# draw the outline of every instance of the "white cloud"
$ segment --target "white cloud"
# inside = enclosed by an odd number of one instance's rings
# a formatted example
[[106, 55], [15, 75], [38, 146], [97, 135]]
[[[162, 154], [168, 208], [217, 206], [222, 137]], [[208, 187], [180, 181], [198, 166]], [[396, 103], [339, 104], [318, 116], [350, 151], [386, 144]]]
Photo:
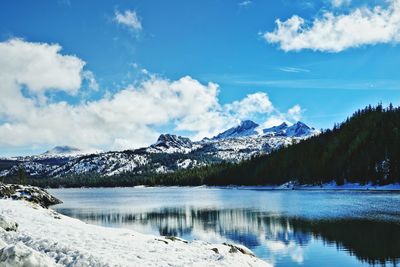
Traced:
[[241, 100], [223, 105], [218, 100], [219, 88], [215, 83], [204, 84], [188, 76], [173, 81], [150, 74], [148, 79], [128, 86], [99, 100], [70, 104], [64, 101], [49, 101], [46, 96], [49, 90], [58, 90], [79, 97], [83, 78], [97, 88], [93, 73], [83, 69], [85, 62], [75, 56], [64, 55], [60, 53], [61, 48], [58, 44], [32, 43], [17, 39], [13, 39], [0, 44], [0, 148], [15, 147], [22, 147], [65, 144], [86, 148], [125, 149], [147, 145], [154, 142], [159, 134], [155, 129], [159, 126], [172, 126], [178, 131], [191, 131], [196, 138], [214, 135], [239, 121], [237, 120], [251, 118], [258, 114], [264, 115], [279, 114], [283, 119], [296, 113], [295, 109], [284, 115], [275, 110], [266, 93], [256, 93], [248, 95]]
[[135, 31], [139, 31], [142, 30], [142, 25], [140, 20], [138, 16], [137, 15], [136, 11], [126, 10], [122, 13], [121, 14], [118, 10], [116, 11], [115, 12], [115, 20], [118, 24], [122, 24]]
[[52, 45], [41, 43], [31, 43], [25, 42], [19, 39], [12, 39], [8, 41], [0, 43], [0, 74], [3, 79], [4, 77], [18, 85], [26, 85], [32, 92], [39, 93], [52, 88], [66, 91], [70, 93], [76, 93], [81, 85], [81, 77], [80, 73], [86, 63], [79, 58], [72, 56], [61, 56], [58, 52], [62, 49], [58, 44]]
[[239, 6], [244, 7], [246, 7], [250, 5], [251, 3], [252, 5], [252, 1], [248, 0], [246, 0], [241, 2], [240, 1]]
[[284, 122], [289, 123], [293, 123], [299, 121], [302, 117], [303, 110], [300, 106], [300, 105], [296, 104], [285, 113], [282, 113], [276, 110], [274, 114], [268, 117], [266, 121], [265, 122], [261, 124], [260, 128], [262, 129], [267, 128], [274, 126], [279, 125]]
[[82, 72], [82, 77], [88, 81], [89, 87], [91, 89], [97, 91], [99, 90], [99, 85], [96, 80], [94, 75], [93, 72], [86, 70]]
[[234, 101], [233, 103], [225, 105], [225, 109], [229, 112], [236, 114], [238, 118], [243, 119], [248, 118], [251, 114], [258, 113], [271, 113], [274, 108], [266, 93], [255, 93], [246, 96], [245, 98], [239, 101]]
[[284, 72], [295, 73], [307, 72], [310, 72], [310, 70], [302, 68], [290, 67], [282, 67], [278, 69]]
[[331, 0], [332, 7], [333, 6], [337, 8], [345, 5], [349, 5], [351, 1], [352, 0]]
[[316, 18], [309, 24], [301, 17], [295, 15], [285, 21], [276, 20], [277, 28], [272, 32], [267, 32], [262, 35], [264, 39], [271, 43], [277, 43], [283, 51], [297, 51], [307, 49], [330, 52], [339, 52], [352, 47], [358, 47], [364, 45], [372, 45], [380, 43], [398, 43], [400, 40], [400, 0], [391, 0], [388, 7], [377, 6], [373, 8], [363, 7], [357, 8], [347, 14], [337, 15], [331, 12], [324, 12], [322, 17]]
[[300, 105], [296, 104], [298, 105], [296, 105], [289, 109], [287, 113], [287, 117], [291, 120], [298, 121], [302, 118], [301, 117], [303, 111], [300, 106]]

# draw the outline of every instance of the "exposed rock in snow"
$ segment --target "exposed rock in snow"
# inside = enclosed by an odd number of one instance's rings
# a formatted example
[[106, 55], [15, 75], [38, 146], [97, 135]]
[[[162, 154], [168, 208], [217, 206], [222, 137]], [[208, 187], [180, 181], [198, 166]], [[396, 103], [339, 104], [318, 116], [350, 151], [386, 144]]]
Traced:
[[43, 189], [37, 187], [12, 184], [4, 184], [0, 183], [0, 198], [11, 198], [17, 200], [21, 199], [38, 204], [44, 207], [49, 207], [49, 206], [61, 203], [61, 201], [51, 195]]
[[0, 252], [0, 266], [133, 266], [270, 266], [269, 264], [251, 255], [250, 251], [242, 246], [227, 244], [211, 244], [200, 241], [188, 242], [179, 238], [146, 235], [126, 229], [109, 228], [87, 224], [81, 221], [59, 214], [54, 217], [55, 211], [45, 209], [23, 201], [2, 200], [0, 202], [0, 213], [18, 222], [19, 228], [17, 232], [0, 231], [0, 243], [7, 244]]
[[4, 229], [6, 231], [17, 231], [18, 227], [18, 224], [11, 219], [4, 215], [0, 215], [0, 228]]
[[164, 134], [160, 135], [156, 143], [150, 146], [147, 150], [149, 152], [155, 152], [176, 153], [186, 153], [190, 152], [193, 148], [193, 144], [191, 140], [188, 138], [175, 135], [167, 134]]

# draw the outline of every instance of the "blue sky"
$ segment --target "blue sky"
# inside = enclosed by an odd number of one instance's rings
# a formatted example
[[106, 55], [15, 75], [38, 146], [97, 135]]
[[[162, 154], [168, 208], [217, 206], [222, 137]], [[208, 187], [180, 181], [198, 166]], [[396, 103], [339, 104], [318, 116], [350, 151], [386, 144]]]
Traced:
[[[131, 117], [149, 115], [136, 113], [135, 109], [124, 115], [133, 127], [120, 126], [124, 118], [116, 122], [115, 117], [123, 116], [121, 112], [110, 115], [113, 119], [98, 122], [115, 128], [118, 133], [101, 125], [97, 130], [108, 133], [91, 138], [94, 142], [85, 141], [82, 135], [89, 136], [94, 130], [64, 137], [65, 128], [53, 126], [52, 120], [69, 121], [78, 129], [86, 127], [85, 120], [78, 122], [76, 118], [85, 118], [87, 114], [68, 119], [60, 108], [60, 116], [41, 121], [43, 132], [32, 128], [36, 124], [20, 116], [28, 110], [11, 113], [5, 105], [0, 105], [0, 133], [4, 136], [19, 132], [19, 137], [32, 131], [32, 136], [20, 142], [11, 137], [0, 143], [1, 155], [10, 155], [36, 153], [55, 145], [67, 144], [100, 149], [120, 149], [141, 146], [152, 142], [159, 133], [167, 131], [198, 138], [202, 135], [212, 134], [235, 123], [246, 116], [262, 124], [287, 120], [291, 122], [299, 119], [316, 128], [329, 128], [336, 122], [341, 122], [355, 110], [377, 102], [400, 104], [400, 81], [397, 67], [400, 61], [399, 30], [400, 4], [398, 0], [384, 1], [330, 0], [312, 1], [279, 0], [269, 1], [227, 1], [215, 0], [193, 1], [79, 1], [69, 0], [43, 1], [1, 1], [0, 6], [0, 40], [6, 49], [10, 48], [10, 40], [20, 40], [14, 47], [30, 44], [35, 50], [41, 45], [59, 45], [59, 56], [71, 56], [85, 63], [84, 67], [76, 65], [81, 80], [80, 84], [48, 82], [35, 88], [30, 82], [20, 82], [18, 69], [25, 64], [14, 65], [17, 88], [23, 96], [16, 106], [30, 99], [36, 101], [31, 107], [47, 114], [50, 105], [65, 102], [71, 113], [111, 107], [105, 102], [127, 88], [140, 90], [146, 81], [167, 81], [171, 84], [189, 75], [192, 80], [181, 86], [194, 86], [198, 82], [206, 90], [210, 90], [209, 81], [219, 85], [216, 97], [202, 104], [197, 97], [206, 98], [213, 94], [190, 96], [176, 101], [195, 101], [179, 108], [184, 109], [197, 104], [207, 106], [213, 112], [208, 118], [199, 118], [200, 111], [189, 118], [171, 111], [169, 106], [159, 111], [170, 115], [165, 118], [129, 121]], [[198, 121], [204, 123], [212, 120], [213, 127], [193, 126]], [[86, 108], [84, 103], [97, 102], [97, 107]], [[258, 113], [245, 104], [263, 110]], [[0, 92], [6, 96], [6, 89], [0, 86]], [[4, 68], [10, 68], [7, 62], [1, 62]], [[140, 96], [145, 98], [152, 94], [148, 92]], [[252, 101], [245, 97], [256, 94]], [[88, 120], [94, 125], [92, 115]], [[378, 5], [382, 11], [374, 10]], [[80, 107], [73, 111], [71, 107]], [[279, 18], [281, 26], [276, 23]]]

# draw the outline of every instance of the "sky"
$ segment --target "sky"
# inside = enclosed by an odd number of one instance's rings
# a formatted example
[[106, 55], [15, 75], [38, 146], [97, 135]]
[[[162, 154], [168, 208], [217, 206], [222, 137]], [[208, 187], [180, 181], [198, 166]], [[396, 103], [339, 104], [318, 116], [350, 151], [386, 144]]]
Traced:
[[153, 0], [107, 1], [72, 0], [10, 1], [0, 1], [0, 156], [37, 154], [57, 145], [70, 145], [86, 150], [117, 150], [137, 148], [154, 143], [160, 133], [171, 133], [190, 137], [194, 140], [212, 136], [249, 118], [264, 127], [274, 126], [285, 121], [291, 123], [300, 120], [317, 129], [331, 128], [334, 123], [342, 122], [356, 110], [369, 104], [400, 105], [400, 80], [399, 75], [400, 45], [400, 0], [323, 0], [317, 1], [279, 0], [247, 0], [157, 1]]

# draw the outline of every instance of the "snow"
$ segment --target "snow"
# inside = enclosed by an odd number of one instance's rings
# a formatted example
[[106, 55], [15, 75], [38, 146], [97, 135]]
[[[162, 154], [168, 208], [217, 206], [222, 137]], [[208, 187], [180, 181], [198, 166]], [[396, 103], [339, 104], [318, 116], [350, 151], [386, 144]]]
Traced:
[[346, 183], [342, 185], [338, 185], [334, 182], [329, 182], [331, 183], [327, 183], [320, 185], [306, 185], [300, 186], [299, 190], [300, 189], [309, 190], [316, 189], [337, 190], [390, 190], [400, 190], [400, 184], [396, 183], [395, 184], [381, 185], [373, 185], [372, 183], [368, 183], [363, 185], [359, 183]]
[[[277, 149], [297, 143], [317, 133], [315, 129], [309, 127], [303, 123], [299, 122], [291, 126], [284, 124], [263, 130], [265, 134], [256, 130], [261, 126], [251, 121], [244, 121], [238, 126], [230, 129], [218, 135], [214, 138], [193, 142], [189, 138], [168, 134], [161, 134], [156, 143], [146, 148], [123, 151], [114, 151], [84, 155], [69, 156], [61, 153], [67, 151], [75, 151], [76, 149], [68, 147], [56, 147], [53, 154], [49, 152], [41, 155], [26, 157], [18, 157], [16, 164], [9, 168], [0, 172], [0, 177], [17, 175], [21, 168], [30, 176], [37, 177], [64, 177], [70, 175], [94, 173], [104, 176], [111, 176], [125, 173], [140, 174], [146, 172], [164, 173], [180, 169], [192, 168], [222, 161], [237, 162], [259, 155], [267, 154]], [[178, 158], [174, 156], [168, 161], [169, 154], [180, 154]]]
[[18, 228], [18, 224], [14, 221], [8, 217], [3, 215], [0, 215], [0, 228], [1, 228], [7, 231], [16, 231]]
[[249, 136], [253, 135], [257, 135], [257, 131], [256, 130], [259, 125], [254, 122], [250, 120], [246, 120], [241, 122], [238, 126], [234, 127], [231, 128], [223, 132], [212, 138], [212, 139], [217, 140], [233, 138]]
[[7, 245], [3, 247], [0, 251], [0, 266], [8, 266], [37, 267], [44, 266], [48, 267], [52, 266], [56, 266], [53, 260], [49, 256], [40, 253], [32, 249], [21, 243], [18, 243], [14, 245]]
[[334, 181], [327, 183], [319, 185], [300, 185], [294, 181], [289, 181], [289, 182], [279, 185], [254, 186], [218, 186], [217, 188], [243, 189], [254, 190], [360, 190], [383, 191], [396, 191], [400, 190], [400, 183], [391, 184], [385, 185], [374, 185], [371, 183], [365, 184], [363, 185], [359, 183], [346, 183], [342, 185], [337, 185]]
[[83, 222], [57, 213], [50, 209], [46, 209], [34, 204], [23, 201], [17, 201], [3, 198], [0, 202], [1, 215], [8, 219], [16, 222], [19, 226], [16, 232], [0, 229], [0, 266], [270, 266], [269, 264], [253, 256], [247, 248], [229, 244], [212, 244], [200, 241], [189, 242], [179, 239], [146, 235], [127, 229], [109, 228], [87, 224]]

